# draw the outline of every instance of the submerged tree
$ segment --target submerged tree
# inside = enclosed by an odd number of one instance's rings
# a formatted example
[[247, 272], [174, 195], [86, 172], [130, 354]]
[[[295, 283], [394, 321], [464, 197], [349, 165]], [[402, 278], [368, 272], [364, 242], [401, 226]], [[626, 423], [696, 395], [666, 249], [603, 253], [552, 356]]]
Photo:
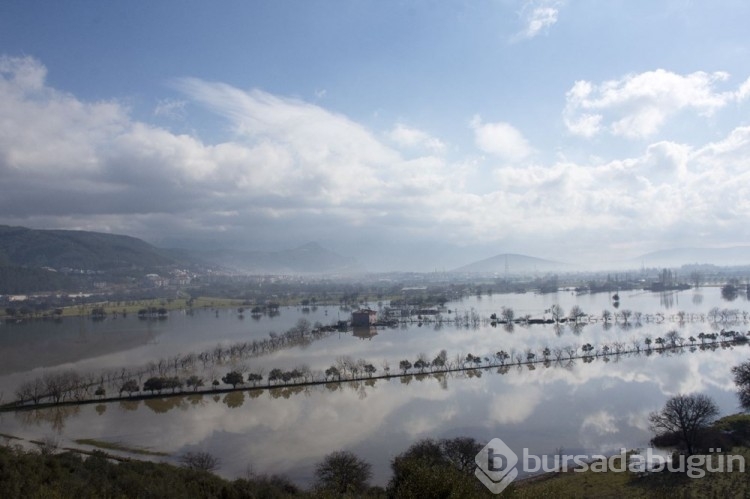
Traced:
[[406, 360], [403, 360], [399, 362], [399, 367], [403, 374], [406, 374], [407, 371], [412, 368], [412, 365], [410, 361]]
[[561, 306], [557, 304], [553, 304], [550, 308], [549, 310], [553, 320], [558, 323], [564, 316], [564, 312]]
[[569, 313], [569, 317], [572, 322], [578, 323], [585, 315], [585, 314], [582, 309], [579, 305], [573, 305]]
[[200, 378], [196, 375], [191, 375], [186, 381], [187, 386], [192, 388], [194, 392], [204, 385], [203, 379]]
[[207, 452], [198, 451], [200, 452], [188, 452], [180, 457], [180, 461], [184, 467], [196, 471], [214, 472], [220, 465], [220, 459]]
[[239, 384], [244, 384], [244, 377], [241, 372], [233, 371], [226, 374], [221, 380], [226, 384], [230, 384], [234, 389]]
[[143, 387], [143, 391], [151, 391], [153, 395], [155, 391], [161, 392], [164, 387], [164, 378], [158, 377], [152, 377], [147, 379]]
[[[136, 392], [140, 390], [139, 386], [136, 380], [132, 379], [127, 381], [121, 386], [120, 391], [120, 396], [125, 391], [129, 396]], [[103, 391], [103, 387], [101, 387]]]
[[512, 322], [515, 316], [514, 310], [510, 307], [502, 307], [501, 312], [501, 316], [502, 320], [508, 323]]
[[721, 292], [722, 298], [727, 301], [731, 301], [735, 300], [738, 296], [738, 290], [737, 286], [738, 282], [734, 279], [733, 279], [721, 288]]

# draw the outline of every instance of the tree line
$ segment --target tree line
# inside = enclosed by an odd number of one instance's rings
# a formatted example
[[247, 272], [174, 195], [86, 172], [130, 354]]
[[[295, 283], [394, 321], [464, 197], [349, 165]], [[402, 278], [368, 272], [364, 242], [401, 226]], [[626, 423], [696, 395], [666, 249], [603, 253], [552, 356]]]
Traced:
[[[512, 365], [533, 367], [539, 364], [549, 367], [553, 363], [569, 362], [578, 359], [587, 364], [598, 358], [606, 362], [623, 356], [671, 352], [686, 348], [690, 350], [710, 350], [749, 343], [748, 335], [737, 331], [722, 331], [718, 333], [703, 333], [685, 338], [673, 329], [663, 336], [635, 338], [629, 343], [618, 341], [595, 344], [588, 343], [551, 347], [499, 350], [493, 354], [477, 355], [473, 353], [459, 354], [452, 357], [443, 349], [433, 357], [422, 352], [412, 359], [402, 359], [393, 365], [385, 359], [379, 366], [368, 360], [341, 356], [326, 370], [314, 371], [304, 364], [291, 369], [272, 368], [267, 374], [261, 369], [253, 371], [244, 366], [226, 371], [224, 376], [206, 377], [194, 373], [179, 375], [195, 365], [182, 365], [183, 356], [177, 356], [169, 362], [151, 364], [135, 378], [127, 369], [115, 372], [116, 376], [110, 379], [109, 388], [120, 397], [141, 394], [182, 393], [185, 386], [189, 392], [220, 390], [224, 384], [235, 389], [239, 386], [253, 388], [364, 380], [414, 374], [441, 373], [493, 367], [506, 368]], [[46, 373], [40, 377], [22, 383], [16, 391], [16, 407], [28, 403], [36, 405], [41, 403], [82, 402], [105, 398], [107, 393], [103, 376], [88, 375], [81, 376], [71, 370], [59, 373]], [[224, 347], [217, 347], [211, 355], [211, 359], [223, 359]], [[300, 334], [299, 326], [306, 328], [304, 323], [291, 329]]]

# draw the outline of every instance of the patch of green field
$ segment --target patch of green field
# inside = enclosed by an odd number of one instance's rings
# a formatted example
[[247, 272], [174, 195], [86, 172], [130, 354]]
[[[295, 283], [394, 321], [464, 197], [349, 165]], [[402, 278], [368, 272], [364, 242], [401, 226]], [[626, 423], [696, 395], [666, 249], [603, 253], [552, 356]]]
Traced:
[[214, 297], [198, 297], [193, 300], [193, 308], [206, 307], [222, 308], [241, 307], [243, 306], [244, 301], [239, 299], [222, 298]]
[[[103, 308], [107, 316], [115, 315], [136, 315], [139, 310], [152, 307], [159, 308], [164, 308], [168, 310], [179, 310], [188, 308], [188, 300], [184, 298], [176, 299], [157, 299], [111, 302], [104, 302], [93, 304], [88, 304], [84, 307], [76, 306], [66, 307], [62, 309], [62, 317], [71, 317], [83, 315], [90, 316], [92, 308], [99, 307]], [[230, 308], [246, 306], [242, 304], [244, 300], [212, 297], [198, 297], [193, 300], [192, 305], [193, 308]]]
[[[663, 498], [746, 497], [750, 496], [750, 482], [746, 471], [739, 471], [735, 469], [732, 473], [724, 472], [705, 473], [701, 478], [691, 478], [685, 474], [666, 471], [640, 474], [628, 472], [580, 472], [552, 473], [513, 484], [500, 497], [529, 498], [617, 498], [621, 497], [634, 498]], [[744, 457], [745, 463], [750, 465], [750, 447], [736, 447], [725, 453]], [[717, 468], [718, 461], [714, 461], [713, 468]], [[715, 460], [720, 456], [714, 455]]]
[[147, 449], [128, 447], [116, 442], [110, 442], [93, 439], [78, 439], [74, 441], [80, 445], [88, 445], [103, 449], [127, 452], [134, 454], [154, 456], [169, 456], [169, 454], [167, 453], [147, 450]]

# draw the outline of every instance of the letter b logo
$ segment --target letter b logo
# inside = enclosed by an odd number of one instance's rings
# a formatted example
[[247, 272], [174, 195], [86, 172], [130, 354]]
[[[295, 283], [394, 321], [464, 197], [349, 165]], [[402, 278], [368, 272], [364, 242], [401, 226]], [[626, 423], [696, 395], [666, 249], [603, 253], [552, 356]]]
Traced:
[[518, 462], [518, 457], [500, 438], [494, 438], [476, 455], [475, 462], [478, 466], [475, 472], [475, 476], [494, 494], [498, 494], [504, 490], [517, 476], [518, 472], [515, 467]]

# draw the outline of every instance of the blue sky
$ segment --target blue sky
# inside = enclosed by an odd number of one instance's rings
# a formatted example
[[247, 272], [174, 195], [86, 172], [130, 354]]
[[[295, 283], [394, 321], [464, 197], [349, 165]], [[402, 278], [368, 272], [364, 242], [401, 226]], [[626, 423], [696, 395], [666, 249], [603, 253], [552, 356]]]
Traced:
[[161, 245], [245, 247], [255, 249], [281, 249], [314, 240], [359, 259], [373, 269], [449, 268], [498, 253], [516, 252], [580, 263], [631, 258], [648, 251], [679, 246], [724, 246], [750, 243], [748, 188], [750, 157], [750, 43], [748, 2], [499, 0], [462, 2], [409, 1], [155, 2], [5, 2], [0, 7], [0, 217], [0, 223], [46, 228], [75, 228], [132, 234]]

